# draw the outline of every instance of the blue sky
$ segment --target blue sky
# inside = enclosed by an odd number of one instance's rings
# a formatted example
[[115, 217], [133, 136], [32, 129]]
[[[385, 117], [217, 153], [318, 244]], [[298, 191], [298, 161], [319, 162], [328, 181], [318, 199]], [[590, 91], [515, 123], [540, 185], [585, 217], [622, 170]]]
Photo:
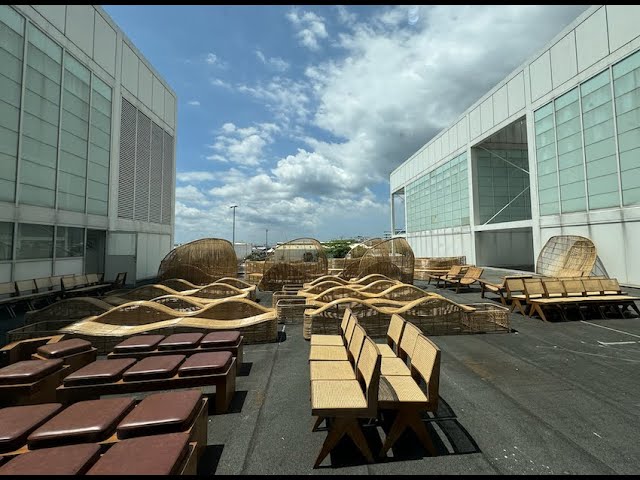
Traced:
[[355, 236], [381, 236], [390, 226], [388, 174], [554, 36], [587, 7], [574, 5], [476, 6], [445, 5], [441, 6], [135, 6], [115, 5], [103, 7], [176, 92], [178, 97], [176, 214], [175, 241], [180, 243], [204, 237], [232, 238], [232, 208], [236, 204], [236, 241], [264, 243], [267, 228], [269, 243], [309, 236], [322, 240]]

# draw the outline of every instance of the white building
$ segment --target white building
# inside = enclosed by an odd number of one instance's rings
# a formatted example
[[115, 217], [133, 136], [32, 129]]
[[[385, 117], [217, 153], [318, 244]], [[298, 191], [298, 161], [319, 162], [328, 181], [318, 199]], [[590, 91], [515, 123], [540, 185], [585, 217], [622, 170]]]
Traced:
[[175, 179], [176, 94], [101, 7], [93, 5], [1, 5], [0, 14], [0, 282], [67, 274], [105, 272], [105, 279], [113, 279], [118, 271], [128, 271], [127, 283], [155, 276], [160, 261], [173, 245]]
[[539, 252], [550, 237], [562, 234], [580, 235], [592, 239], [609, 274], [625, 285], [640, 285], [640, 6], [596, 5], [590, 7], [543, 48], [476, 102], [449, 127], [441, 132], [390, 174], [392, 231], [406, 227], [406, 237], [418, 257], [466, 255], [468, 262], [480, 265], [514, 267], [533, 266]]

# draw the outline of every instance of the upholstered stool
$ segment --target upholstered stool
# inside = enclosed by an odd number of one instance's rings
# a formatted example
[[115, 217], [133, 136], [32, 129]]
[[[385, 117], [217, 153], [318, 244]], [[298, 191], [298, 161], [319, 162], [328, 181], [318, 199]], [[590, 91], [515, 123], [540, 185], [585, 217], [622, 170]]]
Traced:
[[114, 347], [113, 351], [119, 353], [147, 351], [154, 350], [157, 346], [165, 337], [164, 335], [138, 335], [129, 338]]
[[217, 351], [213, 352], [204, 352], [191, 355], [180, 367], [177, 374], [181, 377], [191, 376], [210, 375], [218, 373], [224, 373], [228, 368], [233, 358], [231, 353], [226, 351]]
[[157, 355], [159, 356], [148, 357], [144, 358], [123, 373], [123, 378], [124, 382], [131, 381], [146, 380], [168, 378], [173, 377], [178, 370], [179, 365], [184, 361], [186, 355]]
[[19, 448], [26, 444], [28, 435], [62, 409], [62, 405], [58, 403], [49, 403], [37, 405], [28, 405], [9, 407], [0, 410], [0, 453], [10, 452]]
[[0, 468], [0, 475], [84, 475], [100, 456], [100, 446], [94, 443], [63, 446], [38, 450], [16, 456]]
[[100, 384], [110, 382], [115, 382], [121, 379], [123, 372], [136, 363], [136, 359], [122, 358], [124, 359], [102, 360], [98, 360], [78, 370], [65, 378], [63, 382], [65, 386], [70, 386]]
[[201, 333], [177, 333], [169, 336], [159, 343], [157, 348], [160, 350], [183, 349], [196, 348], [204, 335]]
[[228, 346], [235, 346], [239, 343], [241, 335], [239, 331], [223, 331], [221, 332], [213, 332], [208, 334], [204, 337], [200, 343], [201, 347], [205, 348], [206, 347], [221, 346], [219, 347]]

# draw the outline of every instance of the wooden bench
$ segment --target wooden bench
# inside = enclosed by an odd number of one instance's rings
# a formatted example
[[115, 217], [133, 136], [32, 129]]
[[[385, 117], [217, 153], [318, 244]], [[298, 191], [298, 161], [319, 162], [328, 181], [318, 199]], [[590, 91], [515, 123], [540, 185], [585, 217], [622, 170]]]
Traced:
[[23, 405], [51, 402], [56, 400], [55, 388], [62, 383], [63, 378], [69, 373], [70, 367], [64, 364], [63, 359], [52, 359], [50, 360], [23, 360], [8, 365], [0, 369], [0, 406]]
[[484, 269], [480, 267], [469, 266], [463, 274], [458, 276], [448, 276], [440, 278], [438, 282], [442, 282], [442, 287], [456, 287], [456, 293], [459, 293], [461, 287], [468, 287], [474, 283], [478, 282], [482, 274]]
[[510, 279], [519, 279], [532, 278], [532, 275], [516, 275], [512, 276], [504, 276], [502, 282], [498, 284], [491, 282], [486, 279], [480, 278], [477, 280], [481, 287], [481, 298], [486, 298], [486, 293], [492, 293], [498, 296], [502, 304], [506, 306], [511, 303], [511, 299], [509, 295], [509, 291], [507, 288], [507, 281]]
[[80, 400], [98, 398], [102, 395], [112, 395], [180, 388], [188, 388], [210, 386], [216, 386], [215, 405], [217, 414], [227, 412], [235, 392], [236, 372], [236, 360], [230, 352], [216, 351], [192, 354], [188, 357], [179, 354], [150, 356], [137, 361], [132, 358], [124, 358], [94, 361], [63, 379], [63, 384], [56, 388], [57, 400], [65, 404]]

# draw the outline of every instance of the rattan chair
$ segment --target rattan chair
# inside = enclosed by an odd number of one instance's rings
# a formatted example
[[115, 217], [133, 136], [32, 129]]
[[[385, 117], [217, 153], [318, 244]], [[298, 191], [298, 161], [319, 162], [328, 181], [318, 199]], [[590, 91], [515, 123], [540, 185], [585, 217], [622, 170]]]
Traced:
[[318, 467], [324, 459], [345, 435], [349, 436], [368, 461], [372, 463], [374, 459], [360, 426], [359, 419], [369, 419], [377, 417], [377, 402], [380, 373], [381, 356], [375, 342], [367, 336], [364, 341], [357, 366], [357, 380], [316, 380], [311, 382], [311, 401], [312, 415], [327, 419], [329, 430], [327, 436], [315, 462], [314, 468]]

